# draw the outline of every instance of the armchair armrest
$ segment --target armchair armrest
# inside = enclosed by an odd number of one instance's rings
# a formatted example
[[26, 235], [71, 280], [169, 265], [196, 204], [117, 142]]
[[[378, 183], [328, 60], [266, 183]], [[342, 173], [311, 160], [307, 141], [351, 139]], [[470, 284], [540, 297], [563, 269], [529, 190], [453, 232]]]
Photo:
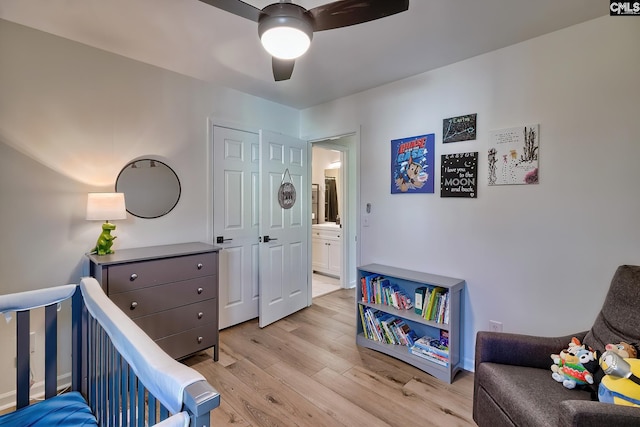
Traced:
[[576, 337], [582, 341], [587, 331], [560, 337], [540, 337], [527, 335], [484, 331], [478, 331], [476, 338], [475, 363], [476, 372], [480, 363], [487, 362], [548, 369], [552, 363], [550, 355], [566, 348], [572, 337]]
[[636, 407], [610, 404], [593, 401], [568, 400], [560, 402], [559, 419], [559, 426], [564, 427], [597, 427], [605, 425], [609, 425], [619, 427], [630, 427], [640, 425], [640, 410]]

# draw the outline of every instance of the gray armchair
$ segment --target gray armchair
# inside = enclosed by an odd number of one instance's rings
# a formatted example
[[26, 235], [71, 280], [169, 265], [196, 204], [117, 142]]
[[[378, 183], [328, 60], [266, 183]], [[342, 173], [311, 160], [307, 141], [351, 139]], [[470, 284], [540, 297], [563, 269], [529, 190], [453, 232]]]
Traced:
[[632, 343], [640, 343], [640, 266], [622, 265], [615, 273], [601, 311], [591, 329], [562, 337], [547, 338], [505, 333], [478, 332], [476, 341], [473, 418], [479, 427], [520, 426], [617, 426], [640, 426], [640, 408], [616, 405], [592, 401], [590, 390], [570, 390], [551, 379], [551, 355], [566, 347], [573, 336], [602, 353], [606, 344], [624, 341]]

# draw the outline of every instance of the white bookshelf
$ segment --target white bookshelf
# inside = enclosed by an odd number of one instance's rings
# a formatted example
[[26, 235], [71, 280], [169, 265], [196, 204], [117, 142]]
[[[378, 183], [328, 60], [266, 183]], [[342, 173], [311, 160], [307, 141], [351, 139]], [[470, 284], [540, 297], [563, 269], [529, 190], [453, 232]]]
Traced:
[[[465, 284], [464, 280], [394, 267], [377, 264], [370, 264], [358, 267], [358, 276], [356, 304], [356, 341], [357, 345], [375, 350], [389, 355], [412, 365], [447, 383], [451, 383], [456, 373], [462, 369], [461, 352], [461, 312], [462, 294]], [[365, 337], [361, 319], [359, 305], [376, 309], [402, 319], [415, 331], [418, 337], [427, 336], [438, 338], [442, 329], [449, 332], [449, 361], [447, 366], [442, 365], [412, 354], [407, 346], [387, 344], [372, 340]], [[428, 320], [415, 313], [413, 309], [407, 310], [400, 310], [388, 305], [363, 302], [363, 293], [361, 283], [362, 278], [372, 274], [382, 276], [405, 291], [413, 302], [416, 289], [423, 286], [445, 288], [449, 294], [449, 323], [440, 323]]]

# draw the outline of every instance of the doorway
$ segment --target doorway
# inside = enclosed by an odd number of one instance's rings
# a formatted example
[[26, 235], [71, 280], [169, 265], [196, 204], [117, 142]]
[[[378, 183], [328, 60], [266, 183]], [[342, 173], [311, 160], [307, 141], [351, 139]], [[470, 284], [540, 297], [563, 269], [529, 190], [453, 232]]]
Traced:
[[312, 297], [319, 296], [336, 290], [355, 287], [356, 247], [356, 208], [357, 204], [356, 179], [356, 163], [357, 135], [353, 133], [333, 138], [311, 141], [311, 180], [313, 188], [317, 190], [317, 205], [312, 204], [310, 210], [312, 214], [311, 239], [312, 258], [310, 275], [312, 279]]
[[344, 216], [342, 165], [342, 151], [324, 147], [320, 144], [312, 146], [311, 176], [313, 189], [312, 196], [311, 256], [312, 282], [312, 297], [324, 295], [342, 288], [341, 282], [343, 258], [343, 226], [340, 215]]

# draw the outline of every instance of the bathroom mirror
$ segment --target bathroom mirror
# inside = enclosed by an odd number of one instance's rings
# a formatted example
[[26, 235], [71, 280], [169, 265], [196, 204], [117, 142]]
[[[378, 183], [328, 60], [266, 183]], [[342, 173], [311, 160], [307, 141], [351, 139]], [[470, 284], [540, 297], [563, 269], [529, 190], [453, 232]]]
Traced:
[[156, 218], [168, 214], [177, 204], [181, 194], [181, 186], [177, 175], [168, 165], [158, 160], [145, 158], [136, 160], [129, 163], [120, 171], [116, 181], [116, 192], [121, 192], [125, 194], [125, 202], [127, 211], [132, 215], [142, 218]]

